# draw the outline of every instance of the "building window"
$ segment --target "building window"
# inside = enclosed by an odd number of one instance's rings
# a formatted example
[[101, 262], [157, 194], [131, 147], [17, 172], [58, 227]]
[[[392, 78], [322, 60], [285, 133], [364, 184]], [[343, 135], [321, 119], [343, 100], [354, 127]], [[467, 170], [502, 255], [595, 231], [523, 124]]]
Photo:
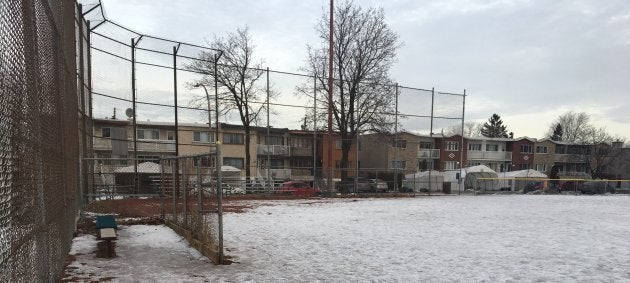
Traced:
[[524, 164], [520, 164], [520, 170], [526, 170], [530, 169], [530, 164], [526, 163]]
[[342, 143], [341, 139], [337, 139], [335, 142], [335, 148], [337, 149], [341, 149], [342, 147]]
[[137, 132], [137, 138], [140, 139], [146, 139], [159, 140], [159, 130], [153, 129], [138, 129]]
[[[341, 160], [336, 160], [335, 163], [335, 167], [338, 169], [342, 168], [341, 167]], [[348, 168], [352, 168], [352, 161], [350, 160], [348, 160], [348, 164], [346, 168], [345, 166], [346, 170]]]
[[226, 144], [244, 144], [244, 136], [243, 134], [229, 133], [224, 133], [223, 136], [223, 143]]
[[281, 159], [270, 159], [269, 161], [271, 166], [269, 168], [267, 165], [267, 160], [265, 159], [259, 159], [261, 164], [262, 168], [279, 169], [285, 168], [284, 167], [284, 161]]
[[446, 141], [446, 151], [458, 151], [459, 149], [459, 143], [457, 142], [452, 141], [448, 141], [447, 143]]
[[310, 169], [313, 167], [312, 163], [313, 163], [311, 159], [292, 159], [290, 163], [292, 169]]
[[265, 141], [265, 145], [284, 145], [284, 138], [281, 136], [264, 136], [263, 140]]
[[520, 152], [523, 153], [532, 153], [532, 146], [530, 145], [520, 145]]
[[138, 161], [139, 163], [148, 162], [159, 163], [160, 157], [161, 156], [151, 155], [139, 155], [138, 157]]
[[445, 170], [454, 170], [458, 168], [456, 168], [457, 166], [457, 162], [455, 161], [445, 161], [444, 171]]
[[105, 138], [111, 137], [111, 128], [101, 128], [101, 136]]
[[399, 148], [404, 148], [408, 147], [405, 145], [407, 145], [406, 140], [402, 140], [400, 139], [395, 141], [394, 141], [392, 145], [392, 147]]
[[419, 149], [433, 149], [433, 144], [430, 142], [421, 141], [419, 144]]
[[358, 151], [362, 151], [362, 143], [361, 141], [357, 139], [357, 149]]
[[548, 152], [548, 148], [545, 146], [536, 146], [536, 153], [543, 154], [547, 154]]
[[175, 132], [173, 131], [168, 131], [167, 134], [167, 140], [175, 140]]
[[560, 146], [556, 146], [555, 150], [555, 154], [566, 154], [566, 147]]
[[200, 156], [202, 157], [197, 157], [195, 160], [195, 166], [208, 167], [214, 167], [214, 158], [212, 158], [209, 156]]
[[406, 161], [404, 160], [392, 160], [392, 165], [391, 163], [392, 169], [405, 169], [406, 167]]
[[540, 172], [545, 172], [546, 170], [546, 164], [536, 164], [536, 170]]
[[239, 169], [243, 169], [244, 167], [244, 159], [242, 158], [234, 158], [224, 157], [223, 160], [223, 165], [232, 166]]
[[471, 143], [473, 144], [468, 144], [468, 150], [471, 151], [481, 151], [482, 145], [478, 143]]
[[499, 144], [486, 144], [486, 151], [498, 151], [499, 146], [497, 145]]
[[195, 131], [194, 133], [193, 131], [193, 142], [209, 143], [209, 142], [214, 140], [214, 133], [206, 132]]
[[301, 148], [311, 148], [312, 146], [312, 139], [304, 138], [291, 138], [290, 140], [290, 144], [292, 147]]

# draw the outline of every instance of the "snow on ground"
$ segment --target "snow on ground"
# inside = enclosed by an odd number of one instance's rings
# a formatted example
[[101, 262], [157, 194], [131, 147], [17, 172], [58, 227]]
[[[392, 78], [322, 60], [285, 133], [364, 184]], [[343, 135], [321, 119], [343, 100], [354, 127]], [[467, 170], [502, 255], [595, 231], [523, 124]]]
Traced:
[[573, 282], [630, 282], [630, 196], [550, 196], [513, 195], [509, 196], [465, 196], [421, 197], [405, 199], [313, 200], [270, 201], [246, 213], [225, 214], [225, 248], [237, 263], [227, 266], [215, 266], [193, 249], [171, 230], [163, 226], [122, 226], [117, 243], [117, 259], [96, 259], [92, 253], [96, 245], [93, 235], [75, 238], [71, 253], [77, 257], [67, 275], [83, 280], [114, 277], [114, 281], [199, 282], [310, 282], [315, 281], [338, 282], [393, 282], [435, 281], [494, 282], [534, 281]]

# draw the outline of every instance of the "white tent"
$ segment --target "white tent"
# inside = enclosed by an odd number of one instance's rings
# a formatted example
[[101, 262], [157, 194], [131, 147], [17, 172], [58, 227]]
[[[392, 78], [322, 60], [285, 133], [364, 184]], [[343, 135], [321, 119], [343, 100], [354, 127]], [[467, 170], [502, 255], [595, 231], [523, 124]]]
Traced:
[[[484, 165], [479, 165], [475, 166], [467, 167], [461, 169], [461, 176], [462, 180], [466, 177], [467, 173], [480, 172], [487, 172], [496, 174], [496, 172], [490, 168]], [[450, 182], [453, 184], [457, 184], [458, 182], [457, 176], [460, 172], [460, 169], [455, 169], [457, 170], [451, 170], [443, 172], [444, 180], [444, 182]]]
[[443, 173], [438, 171], [430, 170], [432, 171], [415, 172], [417, 173], [409, 174], [405, 175], [406, 182], [408, 187], [412, 188], [416, 192], [423, 192], [429, 189], [433, 192], [437, 192], [442, 191], [443, 187], [444, 179]]
[[498, 181], [494, 180], [479, 180], [479, 178], [497, 178], [498, 176], [496, 172], [490, 168], [484, 165], [479, 165], [475, 166], [467, 167], [463, 169], [462, 177], [464, 180], [464, 189], [487, 190], [499, 190]]
[[516, 171], [504, 172], [500, 174], [500, 177], [505, 178], [548, 178], [548, 176], [547, 175], [536, 170], [530, 169], [526, 170], [520, 170]]
[[498, 186], [501, 188], [510, 188], [511, 191], [514, 191], [516, 189], [522, 189], [527, 185], [528, 179], [535, 179], [548, 178], [547, 175], [536, 170], [530, 169], [526, 170], [522, 170], [506, 172], [499, 174], [499, 178], [507, 178], [500, 181]]

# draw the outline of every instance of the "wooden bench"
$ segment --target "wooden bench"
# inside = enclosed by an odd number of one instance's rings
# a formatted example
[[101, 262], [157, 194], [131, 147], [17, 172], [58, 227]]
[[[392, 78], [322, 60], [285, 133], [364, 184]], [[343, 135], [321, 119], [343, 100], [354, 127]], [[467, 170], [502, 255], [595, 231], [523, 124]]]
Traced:
[[98, 235], [98, 239], [102, 240], [97, 243], [98, 252], [97, 253], [97, 257], [111, 258], [116, 256], [115, 249], [115, 243], [112, 241], [117, 239], [117, 232], [116, 234], [117, 224], [115, 218], [111, 215], [102, 215], [100, 216], [96, 216], [96, 227]]

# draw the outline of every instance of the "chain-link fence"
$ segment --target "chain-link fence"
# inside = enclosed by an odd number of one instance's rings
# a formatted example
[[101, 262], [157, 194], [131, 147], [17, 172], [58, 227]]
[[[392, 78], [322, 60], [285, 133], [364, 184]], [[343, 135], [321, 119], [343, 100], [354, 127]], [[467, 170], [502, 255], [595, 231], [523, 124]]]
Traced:
[[55, 281], [62, 269], [70, 248], [80, 205], [79, 159], [87, 156], [86, 133], [88, 110], [86, 98], [87, 51], [83, 48], [86, 24], [73, 1], [4, 1], [0, 2], [0, 233], [0, 282], [38, 282]]
[[[221, 182], [221, 172], [214, 166], [217, 154], [199, 154], [201, 155], [174, 157], [161, 160], [160, 194], [164, 197], [161, 207], [161, 213], [168, 226], [187, 239], [189, 243], [217, 264], [224, 263], [223, 248], [222, 215], [222, 193], [227, 193], [234, 188], [225, 183]], [[223, 184], [221, 191], [217, 189], [219, 183]]]
[[502, 177], [488, 177], [488, 175], [475, 175], [467, 174], [465, 178], [464, 185], [466, 191], [475, 194], [514, 193], [523, 194], [560, 194], [583, 195], [620, 194], [630, 194], [630, 180], [585, 179], [565, 178], [556, 179], [529, 177], [512, 177], [508, 178]]
[[[388, 183], [388, 191], [401, 191], [404, 174], [438, 168], [439, 155], [419, 156], [412, 148], [420, 148], [428, 152], [436, 151], [439, 144], [408, 139], [404, 140], [407, 150], [401, 147], [387, 148], [385, 156], [376, 162], [370, 161], [369, 149], [362, 149], [356, 145], [362, 142], [363, 136], [375, 132], [371, 125], [365, 124], [349, 135], [341, 132], [339, 123], [334, 122], [332, 137], [327, 136], [325, 78], [302, 73], [274, 70], [257, 66], [238, 66], [221, 59], [222, 51], [145, 34], [119, 24], [97, 12], [87, 15], [100, 23], [91, 33], [94, 66], [94, 102], [100, 106], [94, 109], [95, 123], [103, 126], [107, 132], [95, 124], [94, 140], [113, 142], [120, 139], [133, 143], [173, 143], [174, 149], [167, 152], [173, 156], [195, 154], [207, 151], [207, 141], [220, 141], [226, 146], [221, 164], [234, 167], [241, 171], [232, 177], [233, 186], [249, 193], [271, 193], [286, 180], [304, 181], [326, 193], [334, 193], [337, 184], [355, 176], [373, 179], [380, 178]], [[369, 104], [377, 98], [382, 99], [380, 106], [354, 111], [359, 115], [375, 115], [387, 131], [385, 144], [403, 140], [400, 133], [409, 133], [429, 138], [450, 128], [462, 129], [465, 94], [409, 87], [390, 83], [364, 85], [352, 103], [359, 105]], [[226, 84], [219, 83], [216, 89], [212, 75], [215, 67], [224, 71], [239, 69], [256, 79], [248, 82], [252, 91], [243, 107], [249, 109], [251, 124], [245, 126]], [[122, 158], [165, 157], [165, 151], [142, 149], [140, 144], [116, 157], [112, 146], [95, 150], [96, 158], [118, 157]], [[120, 126], [113, 123], [124, 123], [126, 135], [114, 136], [109, 130]], [[216, 117], [215, 103], [220, 104], [217, 108], [221, 124], [218, 136], [213, 135], [217, 128]], [[212, 128], [207, 135], [203, 132], [209, 122]], [[173, 140], [167, 140], [169, 131], [173, 133]]]

